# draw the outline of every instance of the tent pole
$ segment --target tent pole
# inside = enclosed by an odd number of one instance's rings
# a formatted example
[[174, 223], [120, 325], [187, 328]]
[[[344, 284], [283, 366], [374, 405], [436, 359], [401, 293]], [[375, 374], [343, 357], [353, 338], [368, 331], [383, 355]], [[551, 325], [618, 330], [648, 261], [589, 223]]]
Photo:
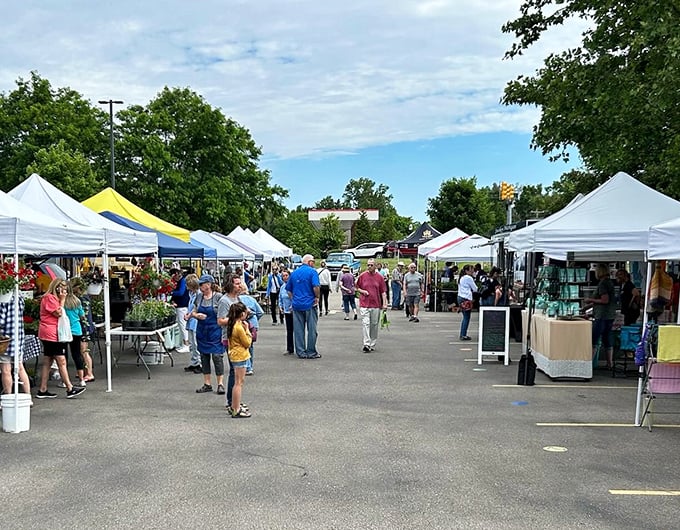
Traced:
[[108, 253], [106, 249], [103, 253], [102, 258], [104, 272], [103, 279], [104, 283], [103, 287], [104, 295], [104, 310], [106, 359], [107, 379], [107, 388], [106, 392], [112, 392], [112, 356], [111, 325], [110, 292]]
[[[638, 368], [638, 382], [636, 398], [636, 405], [634, 426], [640, 426], [641, 407], [643, 387], [643, 381], [645, 366], [643, 365]], [[645, 291], [645, 307], [643, 308], [643, 336], [648, 320], [648, 315], [646, 308], [649, 298], [649, 291], [653, 268], [653, 262], [648, 261], [647, 273]]]

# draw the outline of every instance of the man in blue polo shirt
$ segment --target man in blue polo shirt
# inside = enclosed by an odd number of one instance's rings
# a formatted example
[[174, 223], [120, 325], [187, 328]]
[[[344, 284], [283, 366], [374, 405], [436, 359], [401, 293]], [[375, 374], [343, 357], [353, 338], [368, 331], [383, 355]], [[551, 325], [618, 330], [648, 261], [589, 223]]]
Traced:
[[[305, 254], [302, 259], [302, 265], [293, 271], [286, 285], [286, 289], [289, 293], [292, 303], [294, 326], [293, 324], [295, 348], [297, 356], [302, 359], [317, 359], [321, 357], [316, 348], [318, 314], [317, 309], [320, 293], [320, 287], [319, 276], [314, 267], [314, 257], [310, 254]], [[307, 336], [305, 341], [305, 327], [307, 331]]]

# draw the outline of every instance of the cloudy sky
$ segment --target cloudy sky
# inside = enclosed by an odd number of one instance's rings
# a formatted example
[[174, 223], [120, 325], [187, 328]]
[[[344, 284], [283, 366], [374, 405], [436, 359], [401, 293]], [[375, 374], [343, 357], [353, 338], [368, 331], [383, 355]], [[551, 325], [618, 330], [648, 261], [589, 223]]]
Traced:
[[426, 220], [427, 199], [437, 194], [442, 181], [454, 177], [475, 177], [481, 186], [505, 180], [517, 183], [550, 183], [571, 166], [551, 162], [529, 148], [531, 129], [539, 116], [535, 109], [506, 108], [498, 104], [505, 84], [520, 73], [531, 74], [547, 54], [580, 41], [576, 26], [555, 32], [518, 61], [501, 60], [513, 40], [499, 30], [503, 23], [518, 16], [521, 0], [363, 0], [350, 1], [272, 0], [132, 1], [100, 2], [89, 0], [26, 0], [3, 5], [3, 31], [0, 35], [0, 92], [12, 91], [16, 80], [35, 70], [55, 87], [69, 86], [91, 100], [118, 98], [129, 104], [145, 105], [165, 86], [191, 88], [248, 129], [263, 150], [262, 166], [271, 170], [273, 182], [291, 191], [287, 206], [310, 205], [328, 194], [339, 199], [349, 179], [365, 177], [388, 186], [400, 214]]

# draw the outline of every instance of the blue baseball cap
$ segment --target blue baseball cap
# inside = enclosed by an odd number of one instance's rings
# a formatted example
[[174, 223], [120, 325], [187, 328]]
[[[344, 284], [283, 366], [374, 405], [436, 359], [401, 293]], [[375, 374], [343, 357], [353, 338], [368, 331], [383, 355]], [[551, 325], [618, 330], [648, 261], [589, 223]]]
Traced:
[[215, 281], [213, 276], [209, 274], [205, 274], [201, 275], [198, 281], [199, 285], [201, 284], [208, 283], [214, 283]]

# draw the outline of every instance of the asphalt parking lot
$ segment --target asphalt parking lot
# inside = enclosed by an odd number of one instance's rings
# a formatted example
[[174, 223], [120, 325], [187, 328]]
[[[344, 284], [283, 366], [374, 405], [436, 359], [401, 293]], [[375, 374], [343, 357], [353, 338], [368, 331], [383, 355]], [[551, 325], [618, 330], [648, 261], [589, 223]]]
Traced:
[[[152, 378], [132, 363], [113, 370], [113, 392], [105, 393], [105, 368], [97, 366], [97, 379], [80, 398], [67, 401], [61, 388], [57, 400], [34, 400], [30, 431], [18, 434], [0, 433], [2, 528], [216, 528], [235, 527], [259, 529], [570, 528], [677, 528], [679, 483], [677, 415], [658, 419], [669, 426], [649, 431], [633, 426], [636, 378], [613, 378], [606, 372], [597, 373], [591, 382], [553, 382], [538, 373], [535, 387], [516, 386], [517, 363], [506, 366], [492, 359], [476, 365], [477, 313], [473, 314], [469, 342], [458, 342], [459, 315], [452, 313], [421, 313], [420, 323], [409, 323], [401, 312], [389, 312], [390, 329], [381, 331], [375, 353], [362, 353], [360, 321], [343, 321], [339, 298], [334, 293], [331, 304], [335, 311], [319, 320], [319, 360], [301, 360], [285, 355], [285, 329], [264, 315], [256, 347], [255, 375], [246, 379], [243, 396], [254, 414], [251, 419], [232, 419], [225, 414], [223, 396], [195, 393], [202, 376], [183, 372], [188, 355], [174, 355], [177, 363], [151, 367]], [[511, 343], [512, 359], [518, 359], [521, 345]], [[128, 352], [121, 360], [134, 360]]]

